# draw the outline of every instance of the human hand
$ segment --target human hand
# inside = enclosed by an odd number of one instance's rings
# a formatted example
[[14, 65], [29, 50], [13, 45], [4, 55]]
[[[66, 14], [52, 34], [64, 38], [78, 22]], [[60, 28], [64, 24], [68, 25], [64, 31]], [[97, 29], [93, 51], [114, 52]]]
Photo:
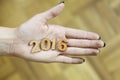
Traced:
[[[13, 43], [10, 51], [10, 55], [12, 55], [26, 59], [34, 61], [45, 62], [55, 62], [72, 63], [80, 63], [84, 62], [84, 59], [80, 58], [70, 57], [71, 56], [78, 56], [85, 55], [83, 56], [90, 55], [97, 55], [99, 52], [98, 48], [100, 48], [104, 47], [105, 43], [101, 40], [99, 40], [100, 36], [97, 34], [92, 32], [82, 31], [84, 30], [79, 30], [68, 28], [62, 26], [56, 25], [51, 25], [47, 24], [47, 21], [53, 18], [59, 14], [63, 9], [64, 7], [64, 3], [62, 3], [58, 5], [47, 11], [40, 14], [38, 14], [32, 17], [31, 19], [24, 23], [20, 26], [15, 29], [15, 32], [16, 36], [13, 40]], [[51, 39], [55, 38], [58, 40], [62, 39], [66, 39], [68, 43], [67, 42], [68, 47], [66, 51], [62, 52], [61, 52], [57, 50], [53, 50], [43, 51], [43, 50], [39, 52], [35, 53], [31, 53], [32, 46], [29, 46], [28, 43], [32, 40], [37, 40], [42, 41], [40, 40], [44, 38], [47, 38], [51, 40]]]

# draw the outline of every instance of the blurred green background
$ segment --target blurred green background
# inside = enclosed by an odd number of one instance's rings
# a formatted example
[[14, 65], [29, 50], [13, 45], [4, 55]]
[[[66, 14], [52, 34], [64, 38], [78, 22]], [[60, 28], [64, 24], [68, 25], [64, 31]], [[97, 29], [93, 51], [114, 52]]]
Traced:
[[[103, 49], [101, 49], [101, 54], [96, 57], [88, 56], [90, 57], [84, 57], [86, 58], [86, 62], [82, 64], [76, 64], [78, 65], [72, 64], [68, 64], [54, 63], [50, 64], [34, 62], [27, 61], [19, 58], [9, 57], [0, 57], [0, 80], [120, 80], [120, 0], [65, 0], [65, 8], [61, 14], [57, 17], [50, 21], [49, 23], [54, 24], [63, 25], [63, 26], [86, 30], [95, 32], [101, 35], [102, 39], [106, 42], [107, 46]], [[20, 25], [24, 22], [26, 21], [34, 15], [44, 11], [54, 6], [60, 2], [62, 0], [0, 0], [0, 26], [15, 27], [16, 27]]]

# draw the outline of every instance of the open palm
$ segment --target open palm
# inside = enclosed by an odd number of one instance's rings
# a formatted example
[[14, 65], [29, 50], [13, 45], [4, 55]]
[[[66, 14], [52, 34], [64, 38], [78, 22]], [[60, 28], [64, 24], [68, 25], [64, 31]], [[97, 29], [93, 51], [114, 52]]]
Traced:
[[[55, 62], [72, 63], [80, 63], [84, 62], [84, 59], [81, 58], [69, 57], [72, 56], [91, 55], [95, 55], [99, 53], [98, 47], [99, 48], [104, 47], [104, 42], [100, 40], [99, 39], [99, 35], [95, 33], [79, 30], [68, 28], [63, 27], [58, 25], [51, 25], [47, 24], [47, 22], [50, 18], [51, 19], [56, 16], [61, 12], [64, 7], [64, 3], [62, 3], [58, 5], [47, 11], [40, 14], [38, 14], [33, 17], [29, 20], [21, 25], [21, 26], [16, 28], [15, 30], [16, 38], [13, 40], [12, 51], [11, 55], [13, 55], [24, 58], [29, 60], [43, 62]], [[44, 38], [47, 38], [51, 40], [51, 39], [56, 38], [57, 40], [61, 39], [65, 39], [69, 42], [67, 43], [68, 47], [67, 50], [65, 52], [61, 52], [57, 50], [51, 50], [45, 51], [41, 50], [40, 52], [35, 53], [31, 53], [32, 46], [29, 46], [28, 44], [31, 40], [35, 40], [42, 41], [40, 40]], [[68, 55], [70, 56], [67, 56]]]

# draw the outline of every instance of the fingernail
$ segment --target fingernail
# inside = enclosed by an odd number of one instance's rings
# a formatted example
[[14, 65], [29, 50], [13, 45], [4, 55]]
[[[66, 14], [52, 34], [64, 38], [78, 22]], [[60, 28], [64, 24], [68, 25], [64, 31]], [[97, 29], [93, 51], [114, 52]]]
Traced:
[[64, 1], [62, 1], [58, 4], [64, 3]]
[[106, 45], [105, 41], [104, 43], [104, 46], [103, 47], [107, 46]]
[[99, 41], [101, 38], [102, 37], [99, 37]]
[[85, 62], [85, 59], [83, 59], [83, 62]]

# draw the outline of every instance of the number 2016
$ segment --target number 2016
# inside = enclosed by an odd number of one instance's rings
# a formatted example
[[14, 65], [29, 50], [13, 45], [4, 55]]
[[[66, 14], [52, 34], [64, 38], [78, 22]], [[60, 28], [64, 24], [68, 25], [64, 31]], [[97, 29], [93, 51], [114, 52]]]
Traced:
[[[43, 38], [39, 44], [39, 41], [38, 40], [33, 40], [29, 42], [29, 46], [33, 46], [31, 51], [32, 53], [35, 53], [35, 52], [40, 52], [41, 49], [46, 51], [50, 49], [55, 50], [57, 48], [57, 50], [62, 51], [62, 52], [65, 51], [67, 49], [67, 40], [66, 39], [61, 39], [58, 41], [58, 43], [56, 42], [56, 39], [49, 40], [48, 38]], [[56, 44], [57, 43], [57, 44]]]

